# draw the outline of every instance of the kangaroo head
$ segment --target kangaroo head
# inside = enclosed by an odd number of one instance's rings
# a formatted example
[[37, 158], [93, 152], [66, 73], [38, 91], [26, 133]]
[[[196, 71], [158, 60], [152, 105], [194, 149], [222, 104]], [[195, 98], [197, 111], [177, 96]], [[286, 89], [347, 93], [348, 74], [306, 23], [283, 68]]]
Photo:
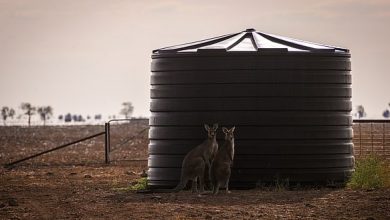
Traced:
[[228, 128], [224, 127], [222, 129], [225, 135], [225, 140], [232, 141], [233, 141], [234, 137], [234, 133], [235, 127], [230, 128], [232, 129], [226, 129]]
[[209, 125], [205, 124], [204, 125], [205, 130], [208, 132], [208, 138], [211, 139], [215, 137], [217, 133], [218, 125], [219, 124], [214, 124], [211, 128]]

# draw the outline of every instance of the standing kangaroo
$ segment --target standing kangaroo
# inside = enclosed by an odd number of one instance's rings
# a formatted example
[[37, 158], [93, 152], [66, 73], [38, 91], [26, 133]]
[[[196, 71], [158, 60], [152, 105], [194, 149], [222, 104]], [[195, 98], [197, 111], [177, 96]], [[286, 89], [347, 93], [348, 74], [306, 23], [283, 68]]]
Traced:
[[221, 186], [225, 187], [227, 193], [230, 193], [228, 186], [231, 173], [231, 167], [233, 163], [234, 155], [234, 133], [235, 127], [232, 127], [230, 130], [224, 127], [222, 129], [225, 135], [225, 140], [223, 145], [219, 147], [219, 149], [212, 163], [210, 175], [210, 178], [213, 185], [213, 194], [217, 194]]
[[218, 150], [218, 144], [216, 140], [216, 136], [217, 132], [218, 124], [214, 124], [213, 127], [209, 127], [206, 123], [204, 127], [208, 133], [207, 139], [202, 143], [191, 150], [184, 158], [183, 163], [182, 161], [181, 178], [179, 184], [173, 189], [157, 189], [153, 192], [178, 192], [185, 188], [189, 180], [192, 180], [192, 192], [198, 192], [197, 183], [199, 180], [200, 187], [200, 191], [203, 192], [204, 190], [204, 178], [205, 172], [209, 173], [209, 170], [205, 171], [206, 167], [211, 167], [211, 162], [215, 155]]

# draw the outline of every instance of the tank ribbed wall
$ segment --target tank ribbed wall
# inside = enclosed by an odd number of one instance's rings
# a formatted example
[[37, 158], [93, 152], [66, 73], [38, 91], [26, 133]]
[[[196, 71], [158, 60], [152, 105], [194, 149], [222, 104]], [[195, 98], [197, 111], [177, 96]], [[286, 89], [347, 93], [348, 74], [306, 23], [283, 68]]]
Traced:
[[[235, 156], [231, 179], [231, 186], [252, 186], [258, 182], [273, 181], [277, 178], [289, 179], [290, 182], [311, 182], [342, 181], [352, 173], [354, 164], [352, 137], [350, 53], [258, 53], [200, 53], [188, 54], [153, 54], [152, 61], [150, 118], [149, 171], [148, 179], [150, 187], [171, 187], [179, 182], [182, 159], [188, 151], [203, 141], [206, 136], [202, 124], [219, 122], [220, 126], [236, 126], [235, 137]], [[223, 138], [221, 129], [218, 137]]]

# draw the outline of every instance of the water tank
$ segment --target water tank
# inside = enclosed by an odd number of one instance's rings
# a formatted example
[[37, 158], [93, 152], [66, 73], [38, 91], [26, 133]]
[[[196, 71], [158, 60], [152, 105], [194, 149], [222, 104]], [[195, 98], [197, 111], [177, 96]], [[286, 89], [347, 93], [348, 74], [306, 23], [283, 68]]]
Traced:
[[[222, 126], [236, 126], [235, 137], [235, 156], [230, 183], [232, 187], [249, 186], [278, 179], [293, 182], [343, 182], [353, 171], [354, 162], [352, 136], [350, 53], [348, 49], [308, 42], [247, 29], [241, 32], [185, 44], [153, 50], [151, 70], [150, 139], [148, 165], [149, 170], [148, 181], [150, 187], [173, 187], [179, 182], [182, 159], [186, 153], [206, 138], [206, 132], [203, 128], [204, 123], [218, 123]], [[219, 130], [219, 139], [223, 140], [222, 130]]]

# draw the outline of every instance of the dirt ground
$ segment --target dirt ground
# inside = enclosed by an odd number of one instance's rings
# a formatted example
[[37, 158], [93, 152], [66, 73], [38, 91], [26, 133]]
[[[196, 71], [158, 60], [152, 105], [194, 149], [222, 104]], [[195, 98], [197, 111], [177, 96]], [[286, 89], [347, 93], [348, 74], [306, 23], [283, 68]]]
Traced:
[[[12, 169], [0, 168], [0, 219], [390, 219], [390, 190], [358, 191], [345, 188], [309, 188], [292, 190], [268, 188], [245, 190], [234, 190], [229, 194], [199, 196], [188, 191], [169, 194], [142, 194], [123, 189], [133, 185], [147, 167], [146, 159], [147, 155], [147, 135], [143, 134], [121, 146], [122, 142], [140, 132], [146, 125], [142, 123], [127, 129], [124, 134], [117, 133], [111, 165], [104, 164], [103, 144], [100, 138], [25, 162]], [[102, 127], [92, 126], [79, 126], [47, 128], [43, 131], [39, 128], [8, 128], [0, 127], [0, 163], [4, 164], [41, 150], [53, 147], [57, 144], [101, 131]]]

